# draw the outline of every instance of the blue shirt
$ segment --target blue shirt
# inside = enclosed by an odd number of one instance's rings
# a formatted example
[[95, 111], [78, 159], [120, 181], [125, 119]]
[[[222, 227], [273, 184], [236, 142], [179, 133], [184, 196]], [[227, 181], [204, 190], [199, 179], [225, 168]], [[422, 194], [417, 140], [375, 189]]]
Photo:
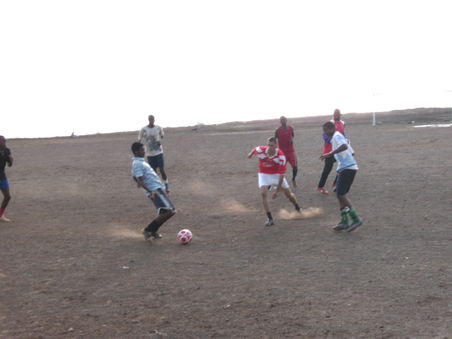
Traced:
[[341, 152], [334, 155], [337, 162], [338, 162], [337, 171], [338, 172], [345, 169], [351, 169], [358, 170], [357, 162], [356, 161], [352, 154], [352, 150], [348, 145], [348, 141], [340, 132], [336, 131], [331, 139], [332, 146], [332, 150], [335, 150], [344, 144], [349, 147], [344, 151]]
[[[145, 160], [144, 158], [138, 157], [133, 157], [132, 168], [132, 176], [137, 178], [142, 177], [144, 178], [144, 183], [148, 189], [154, 191], [158, 189], [164, 189], [164, 186], [160, 180], [159, 176], [155, 172]], [[150, 193], [145, 190], [145, 194], [150, 195]]]

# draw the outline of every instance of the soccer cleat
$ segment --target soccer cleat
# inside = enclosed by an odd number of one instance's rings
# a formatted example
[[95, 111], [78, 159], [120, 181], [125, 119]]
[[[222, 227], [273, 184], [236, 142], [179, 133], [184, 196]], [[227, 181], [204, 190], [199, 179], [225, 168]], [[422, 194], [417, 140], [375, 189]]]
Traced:
[[156, 232], [152, 232], [154, 233], [151, 233], [151, 237], [155, 238], [153, 239], [158, 239], [162, 238], [162, 235]]
[[319, 193], [327, 195], [328, 194], [329, 194], [328, 190], [323, 187], [318, 187], [317, 190]]
[[274, 225], [273, 219], [268, 218], [265, 224], [265, 226], [270, 226]]
[[349, 228], [349, 225], [346, 223], [342, 221], [341, 222], [337, 224], [337, 225], [333, 227], [333, 230], [338, 231], [340, 231], [345, 230]]
[[0, 222], [11, 222], [11, 220], [7, 218], [3, 215], [0, 217]]
[[354, 230], [362, 225], [362, 221], [359, 219], [358, 219], [352, 223], [347, 229], [347, 232], [350, 232]]
[[146, 240], [147, 240], [152, 237], [152, 232], [148, 231], [147, 232], [144, 228], [142, 231], [145, 241]]

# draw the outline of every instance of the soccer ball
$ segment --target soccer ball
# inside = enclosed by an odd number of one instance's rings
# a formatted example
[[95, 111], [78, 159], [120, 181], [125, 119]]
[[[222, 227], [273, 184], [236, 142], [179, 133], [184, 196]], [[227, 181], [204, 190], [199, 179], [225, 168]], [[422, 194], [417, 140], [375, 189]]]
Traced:
[[177, 239], [183, 244], [187, 244], [191, 242], [193, 236], [191, 231], [188, 229], [184, 229], [180, 230], [177, 236]]

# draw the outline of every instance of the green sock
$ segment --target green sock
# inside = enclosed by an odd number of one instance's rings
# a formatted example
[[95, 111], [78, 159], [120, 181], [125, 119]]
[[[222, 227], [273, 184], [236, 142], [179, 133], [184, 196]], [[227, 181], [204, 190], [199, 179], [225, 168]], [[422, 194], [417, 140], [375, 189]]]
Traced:
[[343, 208], [345, 209], [341, 210], [341, 223], [346, 224], [348, 225], [349, 221], [348, 220], [348, 215], [349, 211], [348, 208]]
[[359, 221], [359, 217], [357, 215], [355, 210], [353, 209], [352, 208], [349, 212], [350, 215], [353, 221], [354, 222]]

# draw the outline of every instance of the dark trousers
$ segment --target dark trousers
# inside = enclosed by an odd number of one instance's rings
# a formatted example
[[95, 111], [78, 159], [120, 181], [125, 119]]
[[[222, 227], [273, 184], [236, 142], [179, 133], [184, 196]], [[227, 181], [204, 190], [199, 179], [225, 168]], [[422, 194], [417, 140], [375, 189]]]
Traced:
[[334, 157], [329, 157], [324, 160], [324, 168], [319, 182], [318, 187], [324, 187], [326, 183], [326, 181], [333, 167], [333, 165], [336, 161]]

